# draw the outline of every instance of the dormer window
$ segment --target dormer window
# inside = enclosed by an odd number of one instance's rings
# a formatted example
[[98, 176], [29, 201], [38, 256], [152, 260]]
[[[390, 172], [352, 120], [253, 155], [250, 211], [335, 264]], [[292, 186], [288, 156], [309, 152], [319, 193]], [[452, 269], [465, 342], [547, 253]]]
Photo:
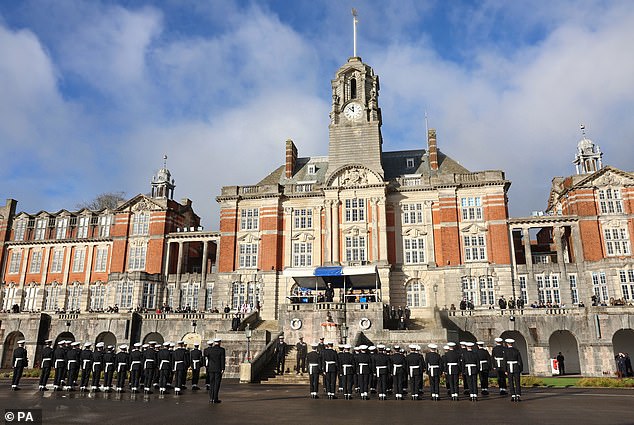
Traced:
[[406, 158], [406, 167], [409, 169], [414, 168], [414, 158]]
[[308, 167], [307, 173], [310, 174], [315, 174], [317, 170], [315, 164], [309, 164]]

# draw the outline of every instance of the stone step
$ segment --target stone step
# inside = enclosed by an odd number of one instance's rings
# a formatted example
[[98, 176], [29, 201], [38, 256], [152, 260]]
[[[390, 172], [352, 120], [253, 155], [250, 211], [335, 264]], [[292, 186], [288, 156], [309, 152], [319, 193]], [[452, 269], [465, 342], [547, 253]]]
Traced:
[[273, 335], [273, 333], [277, 333], [279, 330], [279, 325], [277, 320], [262, 320], [254, 326], [253, 329], [263, 330], [267, 330], [271, 332]]

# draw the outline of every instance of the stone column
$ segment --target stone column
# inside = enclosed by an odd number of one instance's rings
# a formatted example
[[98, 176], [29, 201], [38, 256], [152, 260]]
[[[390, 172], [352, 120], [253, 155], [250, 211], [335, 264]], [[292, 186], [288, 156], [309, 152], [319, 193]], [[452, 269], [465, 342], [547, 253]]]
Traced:
[[31, 249], [27, 248], [26, 248], [22, 250], [22, 256], [21, 260], [22, 260], [20, 276], [19, 285], [18, 291], [22, 291], [24, 287], [26, 276], [27, 267], [29, 259]]
[[372, 220], [371, 224], [372, 240], [372, 258], [368, 260], [376, 263], [379, 259], [379, 248], [378, 225], [378, 198], [371, 198], [370, 202], [372, 206]]
[[170, 265], [170, 255], [171, 241], [167, 240], [166, 243], [165, 263], [164, 268], [165, 272], [165, 282], [167, 282], [169, 277]]
[[530, 240], [529, 228], [522, 228], [523, 244], [525, 252], [525, 259], [527, 267], [527, 271], [528, 270], [532, 272], [533, 265]]
[[340, 201], [336, 199], [332, 204], [333, 225], [332, 226], [332, 241], [333, 239], [332, 248], [332, 261], [337, 264], [340, 263], [340, 255], [339, 250], [340, 246], [339, 237], [340, 232], [339, 225], [339, 209]]
[[70, 269], [71, 258], [73, 254], [72, 246], [68, 246], [70, 247], [65, 247], [66, 255], [67, 253], [64, 263], [63, 276], [61, 284], [64, 285], [68, 282], [69, 275]]
[[324, 258], [324, 263], [331, 263], [332, 261], [332, 208], [332, 200], [325, 200], [325, 235]]
[[176, 275], [177, 273], [176, 280], [177, 284], [180, 283], [182, 268], [182, 264], [183, 250], [184, 242], [182, 241], [178, 241], [178, 251], [177, 264], [177, 268]]
[[93, 259], [94, 249], [94, 245], [90, 244], [86, 249], [87, 253], [86, 254], [86, 263], [85, 276], [84, 283], [89, 284], [91, 276]]
[[379, 215], [378, 220], [379, 252], [379, 261], [387, 263], [388, 258], [387, 249], [387, 234], [386, 211], [386, 203], [384, 198], [379, 198], [378, 203], [378, 207]]
[[319, 206], [313, 209], [314, 216], [313, 219], [313, 226], [315, 230], [315, 241], [313, 249], [313, 265], [316, 266], [322, 265], [324, 260], [322, 242], [322, 223], [321, 216], [322, 206]]
[[293, 265], [292, 250], [293, 252], [292, 241], [293, 219], [293, 208], [288, 207], [284, 209], [285, 218], [284, 235], [285, 247], [283, 255], [284, 255], [284, 262], [283, 267], [292, 267]]
[[210, 242], [206, 239], [202, 241], [203, 245], [202, 261], [201, 268], [201, 276], [202, 284], [206, 282], [207, 269], [208, 253], [208, 242]]
[[426, 245], [427, 263], [433, 266], [435, 263], [435, 248], [434, 237], [433, 220], [432, 213], [433, 201], [424, 201], [423, 205], [425, 209], [424, 213], [425, 221], [425, 228], [428, 235], [426, 239], [427, 247]]

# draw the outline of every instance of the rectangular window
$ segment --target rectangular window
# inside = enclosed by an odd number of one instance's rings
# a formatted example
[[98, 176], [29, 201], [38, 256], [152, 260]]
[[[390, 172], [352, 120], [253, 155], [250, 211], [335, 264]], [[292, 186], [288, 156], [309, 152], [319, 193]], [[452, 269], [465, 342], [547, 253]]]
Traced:
[[142, 305], [143, 308], [152, 309], [156, 309], [156, 304], [157, 284], [150, 282], [143, 282]]
[[23, 241], [25, 237], [26, 227], [26, 220], [20, 220], [15, 223], [14, 232], [14, 240], [17, 241]]
[[404, 245], [404, 259], [406, 264], [418, 264], [425, 263], [425, 238], [406, 238], [403, 239]]
[[29, 273], [40, 273], [41, 269], [42, 257], [42, 252], [40, 251], [35, 251], [37, 252], [32, 252], [31, 259], [31, 263], [29, 271]]
[[363, 236], [346, 236], [345, 241], [346, 261], [353, 262], [366, 261], [366, 238]]
[[130, 249], [129, 261], [128, 265], [128, 269], [132, 271], [135, 270], [145, 270], [146, 262], [147, 245], [142, 245], [140, 246], [131, 246]]
[[630, 255], [630, 248], [629, 237], [628, 232], [626, 228], [611, 228], [607, 229], [604, 229], [604, 235], [606, 246], [606, 251], [608, 256], [621, 256]]
[[609, 299], [608, 297], [607, 278], [605, 272], [592, 272], [593, 292], [597, 299], [599, 303], [607, 303]]
[[149, 218], [150, 218], [148, 213], [138, 213], [134, 215], [133, 222], [133, 230], [132, 235], [147, 235], [149, 232]]
[[72, 271], [75, 272], [82, 272], [85, 270], [84, 269], [86, 250], [85, 248], [76, 248], [75, 252], [74, 253]]
[[258, 247], [258, 243], [240, 243], [239, 246], [239, 268], [257, 268]]
[[402, 218], [402, 222], [404, 225], [411, 224], [420, 224], [424, 223], [423, 210], [423, 203], [417, 203], [415, 204], [403, 204], [402, 207], [403, 214]]
[[209, 311], [212, 310], [213, 306], [213, 288], [209, 283], [206, 289], [205, 307], [205, 310]]
[[308, 166], [307, 173], [312, 175], [316, 173], [317, 169], [315, 164], [309, 164]]
[[482, 220], [483, 218], [481, 199], [481, 197], [463, 197], [461, 199], [462, 221], [473, 221]]
[[9, 266], [9, 271], [7, 271], [11, 274], [15, 274], [19, 273], [20, 266], [21, 262], [22, 252], [20, 251], [13, 251], [11, 256], [11, 260]]
[[99, 218], [99, 237], [108, 237], [110, 234], [110, 229], [112, 222], [112, 216], [110, 215], [105, 215], [100, 217]]
[[495, 295], [494, 288], [493, 277], [489, 276], [480, 276], [479, 280], [480, 290], [480, 304], [484, 306], [489, 306], [495, 304]]
[[90, 217], [86, 216], [81, 216], [83, 217], [79, 217], [78, 223], [77, 234], [77, 238], [87, 238], [88, 236], [88, 232], [90, 220]]
[[108, 248], [109, 247], [98, 247], [97, 250], [95, 265], [94, 270], [96, 272], [105, 272], [107, 268]]
[[242, 209], [240, 213], [241, 214], [240, 219], [241, 226], [240, 227], [241, 230], [259, 230], [259, 209]]
[[345, 222], [365, 222], [365, 199], [345, 199]]
[[599, 201], [600, 209], [602, 214], [619, 214], [623, 213], [623, 206], [622, 201], [621, 194], [619, 189], [609, 189], [599, 190]]
[[90, 310], [100, 312], [98, 311], [103, 311], [107, 307], [106, 302], [108, 293], [108, 289], [107, 285], [101, 284], [94, 284], [90, 286]]
[[528, 300], [527, 281], [527, 276], [523, 275], [522, 275], [518, 277], [519, 281], [521, 298], [525, 306], [528, 304]]
[[406, 168], [414, 168], [414, 158], [406, 158]]
[[462, 276], [462, 293], [464, 299], [470, 301], [475, 305], [477, 304], [477, 295], [478, 291], [477, 282], [477, 278], [469, 276]]
[[80, 310], [81, 304], [81, 298], [83, 287], [77, 284], [69, 286], [68, 291], [68, 301], [67, 310]]
[[624, 300], [630, 301], [634, 300], [634, 270], [619, 270], [619, 274], [622, 292]]
[[[55, 311], [59, 309], [59, 297], [62, 292], [63, 286], [56, 284], [52, 284], [46, 288], [46, 292], [45, 309], [47, 311]], [[63, 305], [63, 299], [62, 302]]]
[[463, 238], [464, 243], [465, 255], [465, 261], [472, 262], [486, 260], [486, 243], [484, 235], [465, 235]]
[[34, 239], [37, 240], [42, 240], [45, 238], [46, 228], [46, 219], [37, 219], [35, 225], [36, 225]]
[[297, 209], [293, 211], [294, 227], [296, 229], [308, 229], [312, 228], [312, 209]]
[[116, 302], [120, 308], [132, 308], [133, 282], [129, 280], [125, 280], [117, 282]]
[[312, 265], [312, 242], [293, 242], [293, 267], [307, 267]]
[[197, 310], [198, 308], [200, 285], [199, 283], [186, 283], [182, 285], [181, 292], [181, 303], [180, 308], [184, 309]]
[[573, 274], [572, 274], [568, 276], [572, 303], [576, 305], [577, 304], [579, 304], [579, 299], [577, 283], [577, 276]]
[[56, 239], [63, 239], [67, 238], [67, 233], [68, 229], [69, 219], [68, 217], [61, 217], [57, 219], [56, 224]]
[[51, 263], [50, 272], [51, 273], [61, 273], [62, 271], [64, 255], [64, 250], [62, 249], [55, 249], [53, 252], [53, 258]]
[[543, 275], [536, 275], [537, 284], [538, 288], [538, 295], [540, 303], [548, 305], [559, 305], [561, 299], [560, 295], [559, 280], [559, 276], [555, 274], [548, 275], [547, 274]]

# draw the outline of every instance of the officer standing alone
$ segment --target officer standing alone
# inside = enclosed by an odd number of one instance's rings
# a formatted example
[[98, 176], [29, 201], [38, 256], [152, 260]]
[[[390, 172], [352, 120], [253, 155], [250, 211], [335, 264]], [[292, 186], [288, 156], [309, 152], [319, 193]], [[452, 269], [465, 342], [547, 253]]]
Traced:
[[221, 345], [221, 339], [217, 338], [213, 340], [213, 345], [208, 353], [207, 360], [207, 371], [211, 374], [210, 381], [210, 389], [209, 393], [210, 397], [210, 403], [220, 403], [219, 394], [222, 376], [225, 370], [225, 363], [226, 359], [225, 350]]
[[18, 347], [14, 349], [12, 360], [13, 369], [12, 386], [13, 391], [19, 390], [19, 383], [23, 373], [23, 370], [28, 364], [27, 352], [25, 348], [25, 340], [19, 340], [17, 343]]

